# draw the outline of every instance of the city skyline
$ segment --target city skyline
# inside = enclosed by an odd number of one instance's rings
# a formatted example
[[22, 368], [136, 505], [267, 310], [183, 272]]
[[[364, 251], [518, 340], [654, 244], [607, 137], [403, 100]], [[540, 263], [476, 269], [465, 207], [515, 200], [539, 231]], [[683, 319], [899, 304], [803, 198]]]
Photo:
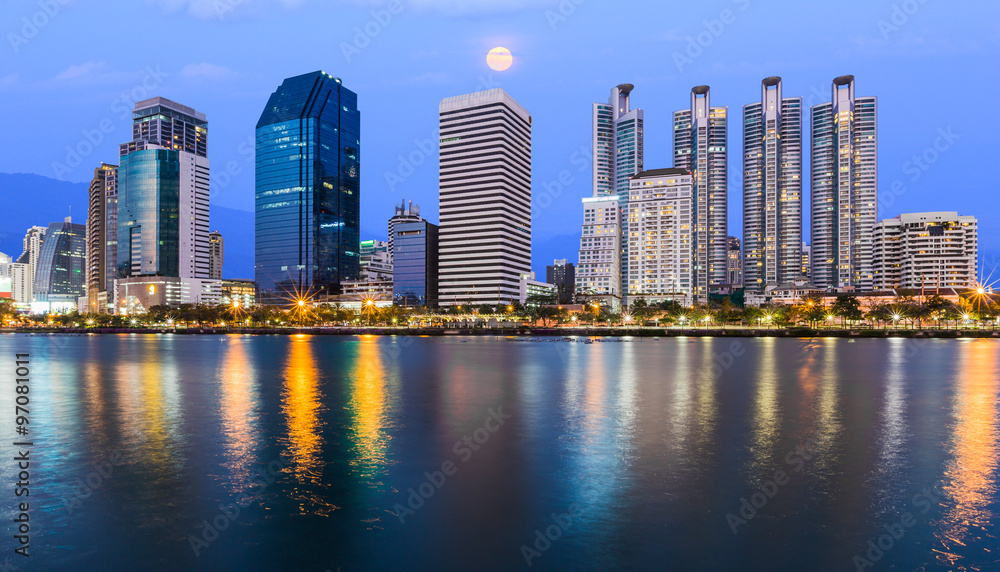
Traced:
[[[811, 11], [808, 19], [765, 5], [706, 7], [684, 6], [671, 10], [668, 27], [655, 17], [632, 23], [634, 33], [615, 42], [580, 43], [580, 56], [563, 62], [551, 55], [554, 46], [583, 36], [595, 21], [623, 19], [629, 3], [617, 10], [589, 2], [563, 17], [556, 2], [528, 2], [461, 15], [432, 3], [407, 6], [381, 26], [370, 12], [387, 7], [339, 4], [325, 8], [309, 1], [297, 9], [266, 2], [247, 2], [220, 16], [179, 2], [173, 10], [157, 3], [142, 9], [128, 5], [100, 20], [99, 28], [120, 28], [124, 39], [135, 33], [118, 24], [142, 10], [208, 35], [208, 47], [220, 42], [243, 46], [242, 50], [206, 52], [205, 46], [152, 46], [145, 50], [109, 50], [77, 40], [66, 58], [42, 59], [45, 52], [73, 41], [98, 15], [68, 5], [27, 44], [19, 44], [0, 76], [0, 98], [8, 102], [10, 128], [26, 133], [24, 142], [0, 159], [0, 172], [30, 172], [85, 183], [100, 162], [116, 162], [115, 148], [128, 128], [133, 96], [161, 96], [186, 103], [208, 114], [213, 122], [213, 204], [249, 211], [253, 208], [253, 121], [281, 78], [321, 68], [355, 87], [369, 112], [383, 114], [365, 130], [364, 193], [361, 225], [363, 238], [383, 238], [385, 211], [404, 196], [424, 206], [425, 219], [437, 221], [435, 149], [424, 152], [418, 142], [434, 141], [436, 104], [441, 98], [500, 84], [535, 115], [535, 190], [563, 186], [539, 212], [532, 269], [541, 273], [548, 259], [572, 256], [580, 226], [581, 197], [590, 194], [590, 161], [578, 150], [589, 145], [588, 106], [624, 80], [635, 84], [645, 113], [645, 168], [671, 167], [670, 113], [685, 106], [690, 86], [711, 85], [714, 105], [728, 106], [732, 114], [758, 97], [761, 77], [782, 76], [785, 97], [802, 97], [806, 107], [829, 100], [829, 80], [848, 73], [858, 77], [860, 93], [878, 95], [883, 111], [880, 115], [880, 219], [907, 212], [955, 210], [979, 215], [983, 255], [996, 257], [1000, 247], [997, 208], [977, 198], [990, 184], [987, 174], [970, 166], [972, 149], [988, 151], [996, 146], [988, 135], [998, 121], [992, 114], [970, 116], [949, 103], [948, 89], [917, 92], [914, 80], [931, 67], [939, 85], [962, 85], [965, 93], [995, 92], [997, 79], [974, 71], [997, 57], [1000, 45], [988, 24], [993, 5], [971, 19], [968, 10], [925, 4], [903, 24], [894, 24], [892, 3], [874, 5], [858, 2]], [[295, 23], [309, 29], [330, 14], [338, 15], [320, 50], [295, 50], [296, 63], [289, 63], [290, 46], [255, 47], [242, 41], [266, 23]], [[730, 132], [729, 234], [743, 237], [741, 175], [736, 169], [741, 145], [739, 131]], [[486, 67], [486, 51], [503, 44], [514, 53], [514, 65], [504, 73]], [[736, 17], [705, 47], [697, 43], [698, 36], [729, 7]], [[418, 32], [450, 28], [463, 21], [462, 32], [448, 40], [433, 33], [417, 51], [404, 49]], [[354, 48], [356, 30], [381, 29], [359, 53], [344, 54], [342, 43]], [[782, 26], [784, 35], [767, 44], [750, 40], [764, 24]], [[814, 20], [840, 27], [836, 38], [816, 37], [806, 31]], [[65, 146], [86, 150], [94, 148], [73, 168]], [[936, 109], [932, 119], [914, 123], [910, 118], [928, 108]], [[47, 104], [68, 110], [56, 120], [42, 111]], [[306, 48], [320, 44], [305, 32], [295, 43]], [[810, 242], [808, 208], [803, 218], [805, 242]], [[32, 16], [37, 7], [31, 6], [14, 20]], [[956, 191], [943, 195], [936, 190], [946, 186]], [[54, 163], [68, 168], [57, 177]], [[926, 46], [907, 52], [907, 45]]]

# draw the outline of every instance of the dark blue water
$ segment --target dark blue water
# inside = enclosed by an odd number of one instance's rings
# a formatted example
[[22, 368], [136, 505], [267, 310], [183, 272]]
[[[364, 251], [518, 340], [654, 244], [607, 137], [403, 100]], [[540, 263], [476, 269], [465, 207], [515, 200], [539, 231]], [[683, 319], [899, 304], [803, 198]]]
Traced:
[[[1, 565], [8, 562], [23, 570], [407, 570], [411, 571], [610, 570], [1000, 570], [998, 467], [1000, 343], [993, 340], [634, 339], [619, 343], [531, 342], [490, 338], [289, 337], [132, 335], [84, 337], [0, 335], [0, 504], [3, 521]], [[31, 353], [30, 559], [15, 554], [15, 486], [14, 353]]]

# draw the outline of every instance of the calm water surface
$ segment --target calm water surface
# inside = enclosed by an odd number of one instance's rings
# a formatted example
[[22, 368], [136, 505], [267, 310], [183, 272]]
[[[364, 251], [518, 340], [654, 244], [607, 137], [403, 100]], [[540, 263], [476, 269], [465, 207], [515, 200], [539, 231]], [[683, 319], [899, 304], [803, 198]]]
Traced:
[[[639, 339], [591, 344], [476, 338], [174, 336], [170, 335], [66, 336], [2, 335], [0, 339], [0, 490], [3, 524], [1, 565], [9, 561], [22, 570], [95, 570], [510, 571], [531, 570], [896, 570], [1000, 570], [998, 455], [1000, 444], [1000, 342], [995, 340]], [[14, 555], [14, 356], [31, 353], [31, 558]]]

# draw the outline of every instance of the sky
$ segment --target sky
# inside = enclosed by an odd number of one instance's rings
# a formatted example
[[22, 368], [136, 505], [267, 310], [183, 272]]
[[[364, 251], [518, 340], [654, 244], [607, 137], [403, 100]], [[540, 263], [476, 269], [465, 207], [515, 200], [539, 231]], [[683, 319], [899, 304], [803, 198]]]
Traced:
[[[34, 173], [71, 182], [88, 181], [99, 162], [118, 162], [117, 144], [130, 139], [129, 112], [135, 101], [162, 95], [208, 115], [213, 205], [253, 211], [253, 131], [265, 103], [285, 77], [325, 70], [358, 94], [362, 125], [361, 156], [362, 238], [386, 238], [386, 221], [402, 198], [414, 200], [428, 219], [437, 222], [437, 110], [442, 98], [501, 86], [530, 111], [533, 119], [534, 270], [542, 272], [555, 256], [576, 260], [575, 242], [583, 216], [580, 198], [591, 195], [591, 103], [606, 101], [613, 85], [633, 83], [632, 105], [645, 110], [645, 168], [671, 167], [671, 113], [687, 107], [692, 86], [711, 85], [712, 106], [729, 106], [729, 234], [742, 237], [742, 106], [759, 100], [761, 79], [781, 75], [785, 97], [802, 96], [808, 106], [828, 101], [833, 77], [855, 75], [857, 96], [879, 96], [879, 219], [907, 212], [954, 211], [979, 217], [981, 253], [988, 268], [1000, 264], [1000, 203], [997, 199], [996, 157], [1000, 155], [1000, 121], [996, 108], [1000, 78], [1000, 3], [980, 1], [908, 0], [849, 0], [815, 3], [770, 0], [710, 0], [699, 2], [560, 0], [4, 0], [0, 54], [0, 173]], [[497, 45], [510, 48], [515, 61], [508, 71], [494, 72], [485, 64], [488, 51]], [[30, 209], [33, 197], [1, 208]], [[536, 248], [547, 241], [566, 246], [560, 251]]]

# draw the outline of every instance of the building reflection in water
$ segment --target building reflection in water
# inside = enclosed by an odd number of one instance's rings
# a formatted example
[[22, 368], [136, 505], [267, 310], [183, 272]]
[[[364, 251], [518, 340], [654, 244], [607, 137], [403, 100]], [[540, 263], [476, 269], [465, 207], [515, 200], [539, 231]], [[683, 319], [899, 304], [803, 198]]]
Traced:
[[289, 338], [286, 362], [284, 373], [284, 386], [282, 394], [282, 411], [286, 418], [288, 434], [284, 444], [286, 448], [285, 452], [291, 461], [290, 471], [299, 485], [317, 485], [321, 483], [323, 470], [321, 429], [322, 425], [319, 415], [321, 406], [319, 384], [320, 374], [315, 361], [312, 338], [307, 335], [294, 335]]
[[905, 371], [907, 361], [913, 357], [914, 347], [911, 340], [900, 338], [891, 338], [886, 340], [889, 345], [885, 383], [885, 388], [880, 415], [880, 427], [878, 431], [878, 457], [874, 471], [876, 493], [879, 497], [878, 505], [888, 511], [904, 493], [903, 482], [899, 475], [904, 469], [905, 443], [908, 436], [906, 413]]
[[258, 382], [253, 363], [247, 350], [248, 339], [238, 335], [226, 337], [228, 343], [217, 372], [220, 383], [221, 429], [224, 437], [223, 450], [225, 473], [231, 493], [244, 492], [252, 488], [252, 474], [256, 469], [255, 438], [259, 434], [258, 419]]
[[388, 375], [379, 346], [378, 338], [374, 336], [362, 336], [356, 345], [357, 351], [350, 377], [350, 438], [356, 450], [356, 454], [350, 462], [355, 478], [372, 492], [381, 491], [385, 488], [384, 478], [387, 474], [390, 440], [390, 421], [389, 417], [390, 399], [387, 390], [389, 382]]
[[993, 339], [961, 342], [959, 376], [954, 406], [955, 427], [952, 444], [952, 460], [946, 468], [943, 488], [947, 497], [944, 504], [949, 507], [936, 524], [935, 536], [942, 547], [936, 550], [938, 560], [944, 565], [961, 570], [978, 570], [977, 563], [964, 562], [958, 551], [967, 555], [978, 550], [984, 561], [995, 562], [997, 541], [988, 530], [996, 525], [995, 513], [990, 510], [997, 492], [996, 474], [998, 462], [998, 434], [997, 393], [1000, 376], [996, 343]]
[[775, 338], [767, 337], [757, 340], [760, 350], [760, 358], [757, 363], [756, 380], [756, 393], [754, 397], [751, 446], [752, 462], [750, 473], [751, 479], [758, 479], [773, 472], [774, 462], [772, 461], [780, 427], [779, 384], [779, 371], [776, 359], [777, 343]]
[[817, 451], [813, 461], [822, 475], [829, 475], [838, 466], [840, 459], [836, 453], [841, 436], [842, 426], [840, 407], [840, 385], [842, 381], [842, 372], [838, 361], [841, 347], [844, 341], [836, 338], [823, 338], [822, 363], [819, 372], [813, 372], [819, 379], [819, 394], [816, 409], [816, 433], [808, 438], [814, 439]]

